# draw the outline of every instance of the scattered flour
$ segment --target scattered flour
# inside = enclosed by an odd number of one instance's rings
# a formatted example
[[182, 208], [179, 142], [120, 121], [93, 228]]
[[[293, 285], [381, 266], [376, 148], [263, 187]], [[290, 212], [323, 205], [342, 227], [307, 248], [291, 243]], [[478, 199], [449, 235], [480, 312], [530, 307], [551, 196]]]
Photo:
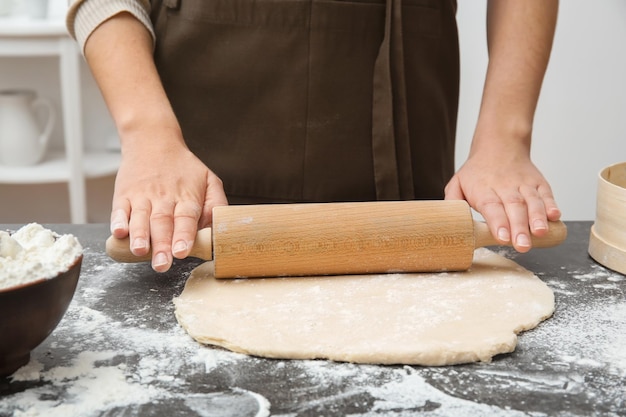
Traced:
[[[74, 363], [66, 367], [56, 367], [47, 372], [41, 372], [39, 377], [41, 381], [63, 386], [66, 390], [63, 401], [53, 395], [49, 395], [50, 399], [43, 399], [50, 390], [46, 385], [26, 391], [17, 395], [14, 401], [15, 410], [13, 415], [17, 417], [36, 416], [59, 417], [76, 416], [86, 416], [94, 414], [94, 410], [106, 410], [133, 404], [141, 404], [146, 403], [162, 395], [158, 387], [141, 386], [127, 379], [122, 365], [96, 367], [95, 362], [108, 360], [115, 356], [116, 352], [95, 352], [87, 351], [79, 353]], [[16, 375], [16, 379], [24, 379], [23, 369]], [[36, 362], [27, 366], [39, 368], [42, 366]]]
[[43, 279], [49, 279], [68, 270], [82, 253], [83, 249], [77, 239], [72, 235], [59, 235], [35, 222], [24, 226], [12, 234], [5, 231], [0, 231], [0, 290]]
[[[552, 319], [546, 322], [542, 332], [530, 332], [527, 336], [527, 340], [545, 346], [559, 346], [551, 351], [555, 360], [598, 368], [609, 366], [610, 372], [626, 377], [626, 304], [626, 296], [623, 289], [624, 276], [594, 263], [590, 270], [568, 272], [572, 279], [583, 283], [588, 291], [598, 291], [594, 298], [589, 294], [573, 291], [567, 280], [547, 280], [548, 285], [557, 292], [557, 310]], [[558, 302], [573, 297], [579, 298], [578, 302]]]
[[[482, 404], [458, 398], [453, 397], [438, 390], [431, 385], [411, 368], [405, 367], [406, 375], [398, 381], [392, 381], [378, 388], [372, 388], [368, 391], [377, 399], [371, 411], [370, 415], [384, 415], [400, 408], [427, 411], [429, 417], [468, 416], [489, 416], [494, 417], [498, 416], [515, 417], [529, 416], [525, 412], [504, 409], [486, 404]], [[404, 414], [392, 414], [398, 416], [410, 416], [415, 414], [412, 410]], [[429, 410], [429, 404], [437, 404], [438, 408]]]
[[208, 349], [196, 343], [181, 329], [177, 327], [164, 331], [127, 326], [133, 321], [112, 322], [110, 317], [102, 312], [74, 302], [65, 315], [70, 319], [62, 321], [56, 331], [73, 337], [67, 337], [56, 344], [56, 348], [73, 352], [71, 362], [48, 368], [34, 358], [10, 377], [13, 382], [38, 381], [38, 385], [0, 401], [0, 416], [7, 412], [14, 417], [44, 416], [49, 417], [117, 415], [133, 416], [150, 415], [155, 404], [182, 403], [200, 417], [209, 416], [222, 417], [269, 417], [270, 402], [259, 394], [234, 387], [229, 393], [195, 393], [188, 391], [188, 382], [178, 377], [182, 369], [191, 369], [194, 374], [207, 374], [219, 367], [227, 367], [248, 357], [225, 351]]

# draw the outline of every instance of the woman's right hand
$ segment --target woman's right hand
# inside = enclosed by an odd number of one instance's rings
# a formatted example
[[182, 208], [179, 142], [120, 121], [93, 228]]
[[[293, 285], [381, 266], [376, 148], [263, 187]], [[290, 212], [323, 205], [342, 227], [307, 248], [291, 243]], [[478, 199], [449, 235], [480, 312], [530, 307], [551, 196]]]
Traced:
[[153, 59], [153, 40], [147, 28], [130, 13], [119, 13], [97, 27], [85, 42], [84, 54], [121, 137], [122, 161], [116, 178], [111, 217], [111, 233], [118, 238], [130, 237], [131, 253], [141, 256], [152, 250], [152, 268], [159, 272], [168, 271], [174, 258], [187, 257], [193, 244], [197, 229], [211, 224], [211, 211], [214, 206], [227, 204], [221, 180], [187, 148], [179, 125], [163, 87]]
[[228, 204], [221, 180], [189, 150], [177, 140], [161, 148], [124, 149], [121, 165], [116, 178], [111, 217], [111, 233], [118, 238], [130, 237], [130, 248], [133, 255], [142, 256], [152, 250], [152, 268], [158, 272], [166, 272], [170, 267], [174, 258], [185, 258], [193, 246], [197, 230], [209, 226], [213, 207]]

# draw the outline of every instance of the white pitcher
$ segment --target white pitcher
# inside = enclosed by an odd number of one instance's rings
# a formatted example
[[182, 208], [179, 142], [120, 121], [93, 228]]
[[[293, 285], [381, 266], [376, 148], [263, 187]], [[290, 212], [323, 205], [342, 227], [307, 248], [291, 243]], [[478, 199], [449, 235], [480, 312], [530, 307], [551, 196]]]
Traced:
[[[47, 99], [37, 97], [35, 92], [30, 90], [1, 90], [0, 95], [0, 163], [5, 165], [20, 166], [33, 165], [39, 163], [45, 153], [52, 130], [54, 126], [56, 114], [52, 103]], [[46, 121], [41, 129], [35, 113], [40, 109], [44, 109], [46, 113]]]

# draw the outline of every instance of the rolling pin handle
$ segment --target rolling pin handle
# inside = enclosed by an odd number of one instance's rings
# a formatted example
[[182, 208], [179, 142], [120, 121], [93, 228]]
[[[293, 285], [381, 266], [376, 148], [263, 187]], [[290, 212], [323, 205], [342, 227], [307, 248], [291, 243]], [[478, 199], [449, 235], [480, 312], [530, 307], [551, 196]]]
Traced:
[[127, 263], [131, 263], [149, 261], [151, 260], [151, 251], [143, 256], [135, 256], [130, 250], [130, 241], [129, 237], [121, 239], [115, 238], [112, 234], [106, 241], [105, 247], [107, 255], [112, 259], [118, 262]]
[[208, 227], [203, 229], [198, 230], [193, 246], [190, 252], [189, 256], [197, 258], [208, 261], [212, 260], [213, 256], [213, 241], [212, 232], [211, 228]]
[[[131, 263], [150, 261], [152, 257], [151, 251], [147, 254], [143, 256], [135, 256], [130, 250], [130, 243], [129, 238], [120, 239], [110, 236], [106, 241], [106, 252], [109, 257], [118, 262]], [[212, 252], [212, 233], [211, 228], [205, 228], [198, 231], [192, 248], [190, 252], [189, 256], [205, 260], [212, 260], [213, 253]]]
[[[567, 236], [567, 229], [564, 223], [560, 221], [548, 222], [548, 230], [547, 234], [541, 237], [531, 236], [532, 248], [545, 248], [557, 246], [564, 242]], [[503, 245], [493, 237], [486, 223], [478, 221], [474, 221], [474, 228], [475, 248], [490, 246]], [[510, 242], [507, 246], [513, 246]]]

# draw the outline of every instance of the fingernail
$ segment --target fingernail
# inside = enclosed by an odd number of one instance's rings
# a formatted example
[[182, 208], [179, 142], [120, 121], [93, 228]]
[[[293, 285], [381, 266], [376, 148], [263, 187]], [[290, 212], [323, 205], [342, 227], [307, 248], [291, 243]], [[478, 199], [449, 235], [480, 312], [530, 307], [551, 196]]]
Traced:
[[533, 230], [537, 231], [540, 230], [546, 230], [547, 228], [547, 226], [545, 222], [541, 220], [535, 220], [533, 223]]
[[521, 247], [529, 247], [530, 245], [530, 240], [527, 235], [523, 234], [521, 234], [517, 236], [516, 240], [516, 244]]
[[140, 249], [144, 249], [148, 247], [147, 241], [145, 239], [141, 238], [138, 238], [134, 240], [131, 248], [133, 250]]
[[510, 236], [508, 230], [505, 228], [499, 228], [497, 232], [498, 239], [504, 242], [508, 242], [510, 240]]
[[167, 264], [168, 262], [167, 256], [164, 253], [160, 252], [154, 258], [152, 265], [155, 269], [159, 267]]
[[124, 223], [121, 222], [111, 223], [110, 229], [111, 233], [113, 233], [117, 230], [123, 230], [124, 228]]
[[183, 253], [187, 250], [188, 246], [186, 242], [181, 240], [176, 243], [173, 248], [173, 253], [176, 254]]

